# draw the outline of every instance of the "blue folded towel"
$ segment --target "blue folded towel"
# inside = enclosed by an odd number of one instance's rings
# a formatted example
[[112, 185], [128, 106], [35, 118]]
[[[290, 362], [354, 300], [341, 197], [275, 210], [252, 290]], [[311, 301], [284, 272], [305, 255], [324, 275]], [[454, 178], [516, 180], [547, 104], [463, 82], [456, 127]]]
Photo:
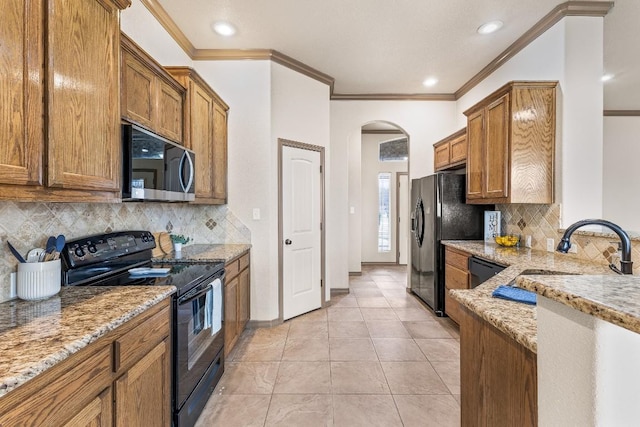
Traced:
[[536, 293], [522, 289], [504, 285], [497, 287], [492, 294], [493, 297], [519, 302], [532, 305], [536, 305]]

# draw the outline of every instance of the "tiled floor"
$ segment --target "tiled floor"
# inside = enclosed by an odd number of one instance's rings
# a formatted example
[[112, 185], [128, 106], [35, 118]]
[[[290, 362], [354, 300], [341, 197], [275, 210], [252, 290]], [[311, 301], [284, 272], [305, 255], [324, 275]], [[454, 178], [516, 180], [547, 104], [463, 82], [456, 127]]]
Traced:
[[246, 330], [226, 362], [225, 373], [198, 421], [198, 426], [246, 427], [251, 426], [343, 426], [347, 427], [368, 426], [460, 426], [459, 385], [459, 334], [456, 326], [448, 318], [437, 318], [406, 291], [406, 267], [363, 266], [363, 274], [350, 279], [350, 294], [333, 299], [330, 307], [306, 314], [273, 328]]

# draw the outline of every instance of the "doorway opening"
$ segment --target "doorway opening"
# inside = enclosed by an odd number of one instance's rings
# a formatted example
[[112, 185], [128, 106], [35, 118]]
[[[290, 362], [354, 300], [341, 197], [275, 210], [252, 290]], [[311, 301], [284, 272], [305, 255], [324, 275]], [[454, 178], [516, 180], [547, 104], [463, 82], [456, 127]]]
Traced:
[[407, 265], [409, 224], [409, 195], [408, 180], [409, 158], [409, 139], [407, 134], [395, 124], [377, 120], [361, 127], [361, 234], [361, 264], [380, 264]]

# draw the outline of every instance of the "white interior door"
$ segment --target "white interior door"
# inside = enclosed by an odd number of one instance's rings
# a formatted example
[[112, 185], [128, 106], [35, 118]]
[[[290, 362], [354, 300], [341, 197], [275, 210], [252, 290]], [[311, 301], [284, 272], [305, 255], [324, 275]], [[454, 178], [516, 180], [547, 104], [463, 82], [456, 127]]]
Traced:
[[410, 231], [409, 208], [409, 189], [408, 174], [402, 173], [398, 175], [398, 208], [397, 234], [398, 238], [398, 264], [406, 265], [408, 261], [408, 254], [409, 250], [408, 245], [408, 236]]
[[286, 146], [282, 147], [282, 211], [283, 279], [283, 319], [286, 320], [321, 307], [321, 186], [320, 152]]

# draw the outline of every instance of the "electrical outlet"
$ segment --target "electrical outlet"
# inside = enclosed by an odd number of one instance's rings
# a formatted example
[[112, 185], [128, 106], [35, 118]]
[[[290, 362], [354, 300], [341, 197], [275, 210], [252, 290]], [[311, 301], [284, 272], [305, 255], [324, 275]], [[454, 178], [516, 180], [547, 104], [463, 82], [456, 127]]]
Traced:
[[571, 244], [568, 252], [570, 253], [577, 254], [578, 250], [577, 245]]
[[553, 238], [547, 238], [547, 251], [550, 252], [554, 252], [555, 250], [555, 242]]
[[9, 298], [13, 299], [17, 298], [17, 288], [16, 281], [17, 273], [13, 271], [10, 275], [10, 293]]
[[260, 220], [261, 218], [261, 213], [259, 208], [253, 208], [253, 220]]
[[524, 246], [527, 248], [531, 248], [532, 246], [532, 239], [531, 235], [525, 235], [524, 240]]

